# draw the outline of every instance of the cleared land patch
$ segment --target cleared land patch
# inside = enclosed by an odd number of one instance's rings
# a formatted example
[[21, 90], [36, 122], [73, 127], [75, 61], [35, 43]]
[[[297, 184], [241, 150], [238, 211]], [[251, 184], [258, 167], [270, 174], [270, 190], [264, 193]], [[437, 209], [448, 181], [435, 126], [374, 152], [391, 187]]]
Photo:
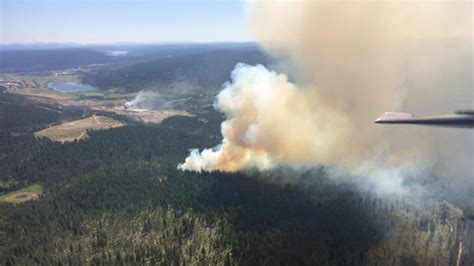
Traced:
[[118, 127], [123, 126], [123, 123], [114, 119], [104, 116], [98, 116], [94, 115], [87, 118], [61, 124], [54, 126], [35, 132], [35, 135], [39, 137], [46, 137], [54, 141], [67, 142], [87, 138], [87, 130], [93, 130], [106, 129]]
[[0, 195], [0, 201], [8, 202], [13, 203], [21, 203], [29, 201], [38, 199], [39, 197], [43, 192], [42, 186], [38, 184], [34, 184], [19, 190], [15, 191], [2, 195]]

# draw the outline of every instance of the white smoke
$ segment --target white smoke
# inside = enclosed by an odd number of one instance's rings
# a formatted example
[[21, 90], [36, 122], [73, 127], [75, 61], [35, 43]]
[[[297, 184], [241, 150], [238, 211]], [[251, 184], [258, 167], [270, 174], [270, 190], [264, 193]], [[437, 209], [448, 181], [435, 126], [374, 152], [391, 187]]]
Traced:
[[215, 108], [227, 116], [221, 127], [223, 139], [219, 146], [201, 152], [194, 150], [178, 168], [182, 170], [207, 171], [219, 170], [234, 171], [250, 167], [269, 169], [276, 165], [304, 166], [313, 165], [337, 165], [337, 169], [382, 180], [379, 185], [386, 188], [401, 187], [403, 176], [435, 171], [439, 175], [467, 182], [467, 187], [473, 187], [472, 176], [474, 141], [472, 133], [464, 130], [400, 126], [390, 127], [372, 124], [375, 118], [385, 111], [406, 111], [421, 115], [450, 113], [457, 109], [473, 108], [472, 25], [472, 2], [439, 2], [413, 1], [406, 2], [364, 1], [337, 2], [327, 1], [274, 2], [270, 1], [257, 1], [250, 4], [249, 15], [251, 29], [264, 48], [275, 57], [284, 58], [295, 82], [289, 82], [286, 75], [271, 71], [262, 66], [237, 65], [231, 75], [231, 82], [226, 84], [215, 100]]
[[169, 107], [166, 101], [161, 95], [159, 92], [142, 90], [138, 92], [138, 93], [134, 99], [130, 101], [128, 101], [124, 104], [126, 108], [145, 109], [149, 110], [160, 109], [165, 109], [169, 108]]
[[[245, 167], [255, 167], [261, 170], [269, 169], [273, 165], [281, 161], [298, 165], [302, 165], [316, 162], [328, 162], [334, 158], [326, 152], [320, 152], [330, 146], [336, 145], [338, 140], [331, 137], [331, 132], [343, 127], [346, 122], [344, 117], [340, 117], [337, 113], [325, 113], [313, 112], [316, 108], [308, 96], [298, 90], [296, 86], [289, 82], [286, 75], [270, 71], [261, 65], [253, 66], [238, 63], [231, 75], [233, 82], [225, 84], [224, 89], [217, 95], [214, 107], [219, 111], [225, 114], [226, 120], [221, 126], [224, 138], [221, 145], [212, 149], [205, 149], [200, 153], [194, 150], [184, 163], [179, 165], [179, 169], [183, 169], [199, 171], [204, 170], [212, 171], [218, 169], [230, 171], [235, 171]], [[324, 120], [331, 120], [331, 123], [325, 123]]]

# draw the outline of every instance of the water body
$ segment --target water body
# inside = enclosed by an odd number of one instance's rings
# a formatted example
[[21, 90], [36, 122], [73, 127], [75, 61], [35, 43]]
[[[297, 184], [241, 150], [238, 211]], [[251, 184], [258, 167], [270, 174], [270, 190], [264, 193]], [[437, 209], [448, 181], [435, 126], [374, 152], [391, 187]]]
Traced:
[[76, 92], [93, 90], [92, 86], [88, 84], [83, 84], [72, 82], [66, 82], [62, 83], [48, 83], [48, 88], [54, 90], [64, 93], [69, 93]]
[[128, 54], [128, 51], [106, 51], [106, 54], [113, 56], [123, 56]]

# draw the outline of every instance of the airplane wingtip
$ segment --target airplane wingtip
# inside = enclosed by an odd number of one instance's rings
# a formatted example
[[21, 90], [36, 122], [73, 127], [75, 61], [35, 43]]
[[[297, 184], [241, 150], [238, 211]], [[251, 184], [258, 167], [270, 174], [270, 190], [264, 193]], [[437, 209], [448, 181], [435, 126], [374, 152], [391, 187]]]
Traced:
[[383, 123], [389, 121], [393, 121], [407, 119], [411, 118], [414, 116], [410, 113], [391, 112], [386, 112], [383, 114], [374, 121], [374, 123]]

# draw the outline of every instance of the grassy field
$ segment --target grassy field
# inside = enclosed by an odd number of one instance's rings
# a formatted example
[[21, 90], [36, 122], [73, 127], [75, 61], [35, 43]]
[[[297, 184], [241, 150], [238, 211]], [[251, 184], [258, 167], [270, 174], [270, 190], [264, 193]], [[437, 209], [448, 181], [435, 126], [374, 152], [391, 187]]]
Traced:
[[33, 184], [20, 190], [15, 191], [2, 195], [0, 195], [0, 201], [8, 202], [13, 203], [20, 203], [32, 200], [38, 199], [41, 194], [43, 193], [43, 189], [41, 185], [37, 184]]
[[121, 122], [108, 117], [102, 116], [94, 116], [50, 127], [46, 129], [35, 132], [35, 135], [39, 137], [46, 137], [54, 141], [64, 142], [77, 140], [87, 138], [87, 130], [93, 130], [113, 128], [123, 126]]
[[47, 84], [51, 82], [81, 82], [80, 76], [76, 75], [25, 75], [17, 75], [18, 79], [26, 80], [30, 80], [36, 82], [40, 85], [47, 87]]

